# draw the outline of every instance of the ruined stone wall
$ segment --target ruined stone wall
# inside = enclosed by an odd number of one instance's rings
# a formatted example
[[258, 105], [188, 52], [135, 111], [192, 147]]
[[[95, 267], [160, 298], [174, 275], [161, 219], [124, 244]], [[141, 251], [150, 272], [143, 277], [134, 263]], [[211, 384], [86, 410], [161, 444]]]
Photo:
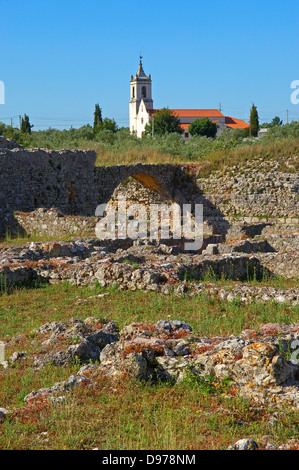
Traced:
[[170, 193], [173, 189], [173, 182], [176, 169], [176, 165], [149, 165], [138, 163], [131, 165], [120, 165], [108, 167], [95, 167], [96, 155], [95, 151], [67, 150], [56, 151], [41, 149], [26, 150], [6, 140], [0, 148], [0, 233], [13, 226], [14, 232], [19, 231], [18, 222], [14, 215], [15, 211], [32, 212], [39, 208], [50, 209], [54, 208], [67, 215], [94, 216], [97, 206], [102, 203], [108, 203], [116, 188], [125, 180], [132, 176], [144, 187], [156, 194], [160, 193], [167, 194], [167, 198], [171, 198]]
[[2, 212], [19, 210], [24, 211], [31, 211], [40, 207], [56, 207], [66, 213], [94, 215], [94, 201], [98, 191], [98, 187], [94, 172], [94, 165], [96, 157], [95, 152], [74, 150], [54, 151], [35, 149], [28, 151], [22, 149], [0, 150], [0, 206]]
[[43, 238], [54, 238], [61, 239], [74, 236], [79, 237], [89, 237], [93, 238], [95, 235], [95, 229], [97, 220], [96, 217], [76, 215], [67, 215], [55, 209], [49, 209], [41, 208], [31, 212], [24, 212], [18, 211], [14, 213], [14, 218], [15, 224], [18, 224], [15, 230], [15, 236], [21, 237], [28, 235]]
[[299, 215], [299, 202], [298, 198], [299, 190], [299, 174], [295, 171], [293, 158], [286, 159], [286, 167], [289, 167], [289, 171], [279, 171], [279, 166], [278, 162], [270, 160], [266, 162], [262, 160], [257, 160], [253, 162], [244, 162], [235, 167], [229, 168], [225, 171], [215, 171], [210, 174], [208, 178], [201, 178], [198, 174], [197, 184], [207, 199], [221, 211], [223, 215], [230, 217], [235, 217], [248, 218], [250, 223], [252, 218], [265, 219], [271, 218], [288, 219], [298, 219]]
[[[18, 232], [18, 222], [14, 216], [14, 211], [31, 212], [39, 208], [56, 209], [64, 214], [82, 216], [94, 216], [96, 208], [100, 203], [107, 203], [118, 194], [128, 194], [130, 200], [147, 204], [174, 201], [180, 204], [204, 204], [204, 218], [211, 230], [204, 233], [227, 233], [234, 224], [265, 224], [269, 222], [291, 225], [298, 224], [298, 207], [299, 175], [294, 171], [290, 162], [290, 172], [280, 172], [276, 161], [260, 163], [258, 161], [245, 163], [223, 171], [214, 171], [207, 177], [200, 177], [200, 163], [188, 163], [179, 165], [167, 164], [142, 164], [107, 166], [95, 166], [96, 152], [87, 150], [66, 150], [56, 151], [41, 149], [26, 150], [10, 141], [1, 140], [0, 151], [0, 233], [15, 225]], [[130, 177], [134, 178], [139, 184], [121, 185]]]

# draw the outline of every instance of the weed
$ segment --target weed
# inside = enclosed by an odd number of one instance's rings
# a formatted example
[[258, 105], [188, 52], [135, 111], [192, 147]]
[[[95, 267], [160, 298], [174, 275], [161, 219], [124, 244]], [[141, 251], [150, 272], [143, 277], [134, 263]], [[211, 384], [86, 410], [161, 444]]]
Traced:
[[184, 378], [184, 382], [188, 388], [194, 388], [200, 393], [204, 395], [220, 394], [223, 395], [229, 392], [231, 385], [231, 380], [229, 377], [225, 377], [221, 380], [217, 379], [214, 375], [206, 375], [203, 377], [193, 372], [193, 367], [191, 364], [187, 369], [188, 371], [186, 377]]

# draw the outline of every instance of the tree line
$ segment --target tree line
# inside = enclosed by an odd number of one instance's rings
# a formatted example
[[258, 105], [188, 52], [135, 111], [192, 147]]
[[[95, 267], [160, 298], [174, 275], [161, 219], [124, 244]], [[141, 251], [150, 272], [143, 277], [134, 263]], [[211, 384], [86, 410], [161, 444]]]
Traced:
[[284, 125], [279, 117], [275, 116], [271, 122], [260, 125], [256, 106], [253, 103], [250, 114], [250, 127], [246, 129], [223, 129], [220, 135], [216, 135], [218, 127], [208, 119], [199, 119], [190, 124], [188, 131], [192, 137], [189, 143], [180, 137], [183, 131], [178, 117], [167, 108], [156, 112], [153, 119], [147, 124], [143, 138], [139, 139], [135, 134], [131, 134], [128, 127], [118, 127], [115, 120], [103, 116], [102, 110], [99, 104], [95, 104], [92, 125], [88, 124], [81, 127], [59, 130], [52, 128], [45, 130], [34, 131], [33, 126], [30, 122], [29, 116], [25, 114], [21, 121], [20, 127], [16, 128], [0, 122], [0, 134], [8, 138], [13, 138], [19, 143], [26, 147], [63, 148], [77, 148], [91, 144], [108, 148], [115, 152], [121, 149], [138, 148], [150, 148], [155, 149], [159, 152], [171, 152], [192, 159], [204, 154], [212, 149], [231, 148], [241, 144], [251, 136], [255, 137], [261, 127], [268, 127], [267, 139], [276, 138], [298, 138], [299, 121]]

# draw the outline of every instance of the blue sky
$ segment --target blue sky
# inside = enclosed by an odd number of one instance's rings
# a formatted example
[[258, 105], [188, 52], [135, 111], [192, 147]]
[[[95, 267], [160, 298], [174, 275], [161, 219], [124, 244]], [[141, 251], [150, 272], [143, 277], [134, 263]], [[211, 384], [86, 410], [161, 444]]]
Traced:
[[299, 0], [236, 2], [189, 0], [158, 0], [132, 2], [116, 0], [112, 2], [97, 0], [52, 0], [48, 2], [33, 0], [0, 0], [0, 44], [1, 48], [0, 79], [5, 85], [5, 104], [0, 104], [0, 120], [8, 124], [12, 117], [14, 126], [18, 124], [18, 115], [28, 114], [36, 129], [77, 127], [92, 122], [95, 103], [99, 103], [105, 116], [115, 119], [119, 126], [128, 126], [129, 83], [131, 74], [135, 74], [138, 68], [139, 54], [143, 55], [144, 71], [152, 76], [154, 107], [185, 108], [218, 108], [220, 102], [223, 114], [247, 120], [253, 102], [257, 107], [261, 122], [270, 120], [277, 114], [285, 123], [288, 109], [290, 120], [299, 118], [299, 106], [291, 103], [291, 82], [299, 79], [298, 53], [299, 49]]

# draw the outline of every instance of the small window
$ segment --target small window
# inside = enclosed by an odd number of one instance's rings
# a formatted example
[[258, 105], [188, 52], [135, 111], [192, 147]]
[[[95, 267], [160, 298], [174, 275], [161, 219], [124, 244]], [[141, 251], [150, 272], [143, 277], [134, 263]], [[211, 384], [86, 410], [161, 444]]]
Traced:
[[133, 86], [132, 91], [132, 98], [135, 98], [135, 89]]
[[146, 88], [144, 85], [142, 88], [142, 97], [145, 98], [146, 96]]
[[143, 124], [144, 120], [145, 119], [141, 118], [141, 124]]
[[184, 134], [185, 138], [188, 138], [189, 136], [188, 132], [184, 132], [186, 133]]

